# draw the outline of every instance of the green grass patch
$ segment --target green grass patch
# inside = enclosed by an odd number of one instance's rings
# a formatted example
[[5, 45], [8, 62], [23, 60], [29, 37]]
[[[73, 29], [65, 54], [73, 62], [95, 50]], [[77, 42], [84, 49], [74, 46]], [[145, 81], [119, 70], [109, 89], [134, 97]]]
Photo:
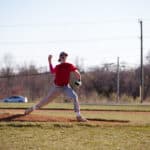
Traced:
[[145, 150], [149, 149], [150, 145], [150, 126], [124, 126], [116, 125], [118, 126], [104, 125], [90, 125], [86, 123], [72, 123], [74, 124], [68, 123], [33, 123], [25, 122], [27, 123], [15, 122], [6, 123], [1, 121], [0, 126], [0, 149], [3, 150], [29, 150], [27, 149], [34, 150], [77, 150], [75, 149], [82, 150], [100, 150], [98, 149], [107, 150], [127, 150], [125, 149], [132, 150]]

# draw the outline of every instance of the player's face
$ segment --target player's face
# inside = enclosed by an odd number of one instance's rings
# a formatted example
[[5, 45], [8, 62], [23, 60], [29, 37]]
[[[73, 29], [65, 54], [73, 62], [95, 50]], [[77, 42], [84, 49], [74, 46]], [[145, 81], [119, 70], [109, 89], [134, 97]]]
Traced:
[[60, 61], [63, 62], [65, 62], [67, 57], [66, 55], [61, 55], [60, 57]]

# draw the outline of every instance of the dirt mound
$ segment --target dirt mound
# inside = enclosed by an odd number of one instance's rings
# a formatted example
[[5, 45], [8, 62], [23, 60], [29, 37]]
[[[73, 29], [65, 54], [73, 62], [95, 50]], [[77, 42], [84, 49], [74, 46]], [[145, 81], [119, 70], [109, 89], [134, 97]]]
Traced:
[[[8, 121], [6, 122], [13, 121], [17, 121], [26, 122], [24, 121], [31, 122], [77, 122], [76, 119], [77, 118], [73, 118], [57, 117], [47, 116], [35, 114], [26, 115], [22, 114], [17, 114], [3, 113], [5, 114], [0, 114], [0, 121]], [[125, 120], [111, 120], [105, 119], [99, 118], [101, 119], [95, 118], [87, 118], [88, 120], [88, 122], [93, 123], [100, 124], [104, 123], [111, 124], [120, 124], [129, 123], [129, 121]]]

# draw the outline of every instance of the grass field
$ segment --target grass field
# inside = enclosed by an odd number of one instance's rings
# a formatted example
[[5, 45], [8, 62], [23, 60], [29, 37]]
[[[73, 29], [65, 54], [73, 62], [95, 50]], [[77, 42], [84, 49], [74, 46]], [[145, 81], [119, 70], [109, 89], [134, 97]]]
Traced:
[[[15, 122], [17, 121], [9, 122], [4, 121], [0, 122], [0, 150], [78, 150], [141, 150], [149, 150], [150, 144], [150, 105], [110, 105], [81, 105], [82, 112], [86, 118], [91, 118], [104, 119], [108, 121], [104, 122], [93, 123], [89, 122], [85, 123], [69, 122]], [[74, 117], [74, 112], [69, 109], [72, 109], [72, 104], [52, 104], [47, 106], [44, 110], [34, 112], [33, 114], [47, 116], [51, 116]], [[21, 108], [27, 108], [33, 104], [12, 104], [0, 103], [0, 113], [3, 113], [3, 111], [8, 111], [8, 108], [19, 108], [18, 113], [22, 112]], [[128, 120], [130, 123], [123, 123], [119, 124], [108, 122], [111, 120]], [[60, 111], [57, 109], [65, 109], [65, 111]], [[9, 113], [14, 113], [12, 109]], [[7, 108], [6, 110], [1, 108]], [[51, 109], [53, 110], [46, 110]]]

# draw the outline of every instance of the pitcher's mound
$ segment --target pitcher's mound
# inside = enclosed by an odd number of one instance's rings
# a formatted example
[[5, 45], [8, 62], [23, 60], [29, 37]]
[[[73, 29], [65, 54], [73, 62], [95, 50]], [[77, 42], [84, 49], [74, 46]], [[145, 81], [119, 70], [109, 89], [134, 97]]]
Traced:
[[[31, 122], [77, 122], [76, 118], [75, 117], [73, 118], [63, 117], [49, 116], [34, 114], [25, 115], [23, 114], [17, 114], [3, 113], [5, 114], [0, 114], [0, 121], [19, 121], [26, 122], [24, 121]], [[129, 123], [129, 121], [127, 120], [111, 120], [105, 119], [99, 118], [101, 119], [95, 118], [87, 118], [89, 122], [99, 124], [100, 122], [100, 124], [104, 123], [109, 124], [120, 124]]]

